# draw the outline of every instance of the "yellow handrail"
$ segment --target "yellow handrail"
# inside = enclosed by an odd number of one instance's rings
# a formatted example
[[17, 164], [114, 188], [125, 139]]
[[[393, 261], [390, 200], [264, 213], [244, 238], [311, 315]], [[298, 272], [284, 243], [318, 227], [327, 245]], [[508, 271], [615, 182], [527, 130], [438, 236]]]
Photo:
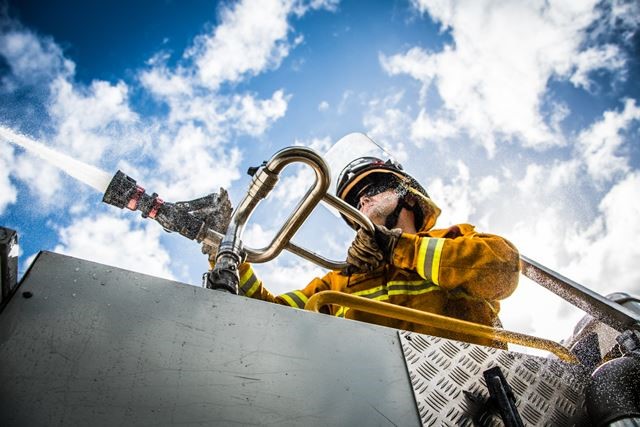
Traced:
[[305, 306], [306, 310], [319, 312], [320, 307], [329, 304], [335, 304], [378, 315], [402, 320], [481, 338], [491, 339], [503, 343], [510, 343], [547, 351], [553, 353], [563, 361], [576, 364], [580, 363], [576, 356], [563, 346], [553, 341], [537, 337], [488, 326], [422, 311], [380, 301], [372, 300], [366, 298], [334, 291], [322, 291], [310, 297]]

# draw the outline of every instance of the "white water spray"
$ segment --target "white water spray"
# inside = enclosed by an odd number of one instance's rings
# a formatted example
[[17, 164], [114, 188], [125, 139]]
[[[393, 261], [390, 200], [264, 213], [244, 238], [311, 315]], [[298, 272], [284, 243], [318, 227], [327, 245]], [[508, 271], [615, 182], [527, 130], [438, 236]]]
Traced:
[[60, 169], [77, 180], [89, 185], [101, 193], [104, 193], [113, 177], [113, 175], [61, 153], [57, 152], [50, 148], [24, 135], [4, 126], [0, 125], [0, 138], [14, 144], [22, 147], [28, 151]]

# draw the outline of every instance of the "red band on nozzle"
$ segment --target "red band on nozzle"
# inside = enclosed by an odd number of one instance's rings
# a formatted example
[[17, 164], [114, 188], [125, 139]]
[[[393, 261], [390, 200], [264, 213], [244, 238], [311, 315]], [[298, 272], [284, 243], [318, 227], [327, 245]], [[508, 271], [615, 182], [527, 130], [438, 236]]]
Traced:
[[154, 200], [154, 204], [148, 215], [149, 218], [155, 218], [157, 214], [159, 209], [164, 203], [164, 202], [161, 198], [157, 197]]
[[129, 201], [127, 205], [127, 208], [133, 211], [137, 209], [138, 202], [141, 196], [145, 191], [143, 187], [137, 186], [136, 188], [136, 192]]

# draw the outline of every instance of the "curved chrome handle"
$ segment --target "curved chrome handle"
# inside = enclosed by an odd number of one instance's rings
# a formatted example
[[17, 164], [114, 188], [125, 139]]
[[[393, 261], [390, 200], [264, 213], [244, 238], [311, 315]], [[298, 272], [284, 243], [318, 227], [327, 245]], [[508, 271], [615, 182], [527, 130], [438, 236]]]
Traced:
[[[348, 266], [345, 262], [329, 260], [311, 251], [293, 244], [290, 240], [320, 201], [323, 200], [351, 220], [374, 233], [374, 227], [369, 218], [342, 200], [328, 193], [330, 182], [330, 174], [329, 167], [319, 154], [307, 147], [288, 147], [276, 153], [255, 175], [246, 195], [235, 209], [225, 236], [208, 229], [204, 242], [216, 247], [220, 240], [219, 250], [230, 251], [237, 254], [244, 252], [249, 262], [260, 263], [269, 261], [278, 256], [283, 248], [322, 267], [334, 270], [338, 270]], [[242, 236], [245, 226], [256, 207], [273, 189], [277, 183], [280, 172], [288, 165], [295, 162], [305, 163], [315, 171], [314, 183], [285, 222], [272, 241], [265, 248], [256, 249], [245, 247], [242, 243]]]

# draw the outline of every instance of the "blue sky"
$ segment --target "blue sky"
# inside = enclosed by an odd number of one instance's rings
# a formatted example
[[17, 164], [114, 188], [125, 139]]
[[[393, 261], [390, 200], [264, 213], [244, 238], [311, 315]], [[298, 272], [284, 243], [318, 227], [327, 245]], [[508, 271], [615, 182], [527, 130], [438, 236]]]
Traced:
[[[54, 149], [112, 173], [119, 168], [168, 200], [185, 200], [226, 188], [237, 203], [249, 184], [246, 168], [260, 163], [281, 148], [294, 144], [311, 146], [321, 152], [350, 131], [365, 132], [397, 157], [424, 185], [443, 211], [436, 227], [470, 221], [481, 231], [505, 235], [529, 256], [604, 294], [620, 290], [640, 294], [640, 249], [633, 243], [640, 230], [640, 162], [639, 133], [640, 9], [635, 1], [408, 1], [364, 2], [324, 0], [215, 2], [196, 0], [189, 2], [57, 2], [55, 8], [42, 1], [0, 3], [0, 129], [22, 133]], [[100, 203], [101, 195], [10, 143], [0, 134], [0, 223], [20, 231], [23, 268], [38, 250], [52, 250], [198, 285], [206, 264], [197, 244], [163, 232], [158, 225]], [[503, 321], [508, 328], [555, 338], [566, 336], [580, 313], [523, 279], [517, 293], [503, 303]], [[292, 167], [271, 197], [261, 205], [248, 227], [246, 239], [253, 248], [266, 244], [292, 209], [309, 176]], [[341, 259], [354, 233], [329, 213], [319, 210], [294, 240], [333, 259]], [[274, 293], [301, 287], [323, 270], [289, 254], [256, 268]], [[532, 300], [543, 310], [530, 310]]]

